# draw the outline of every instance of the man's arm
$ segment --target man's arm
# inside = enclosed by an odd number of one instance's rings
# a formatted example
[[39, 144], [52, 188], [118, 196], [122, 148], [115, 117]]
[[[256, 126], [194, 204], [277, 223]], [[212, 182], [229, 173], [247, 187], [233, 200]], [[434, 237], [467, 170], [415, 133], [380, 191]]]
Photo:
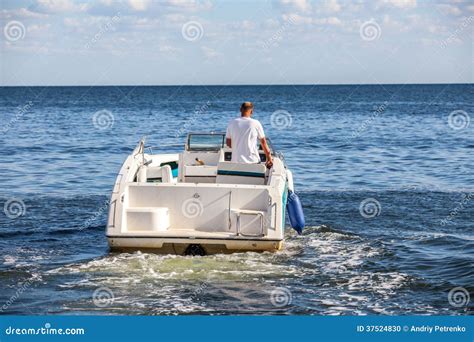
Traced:
[[230, 148], [232, 147], [231, 142], [231, 127], [232, 129], [231, 125], [232, 121], [228, 124], [226, 131], [226, 145]]
[[260, 138], [260, 142], [264, 152], [266, 156], [266, 165], [269, 169], [270, 168], [273, 166], [273, 162], [270, 150], [265, 137], [261, 139]]

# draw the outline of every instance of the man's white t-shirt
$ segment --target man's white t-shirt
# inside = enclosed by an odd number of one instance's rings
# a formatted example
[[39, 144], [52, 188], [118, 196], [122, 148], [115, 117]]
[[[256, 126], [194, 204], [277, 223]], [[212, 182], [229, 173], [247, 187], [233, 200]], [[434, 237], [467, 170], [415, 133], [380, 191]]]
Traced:
[[230, 121], [227, 128], [226, 138], [231, 139], [232, 151], [232, 162], [241, 163], [258, 163], [261, 161], [259, 155], [257, 141], [265, 137], [263, 128], [259, 121], [248, 117], [240, 117]]

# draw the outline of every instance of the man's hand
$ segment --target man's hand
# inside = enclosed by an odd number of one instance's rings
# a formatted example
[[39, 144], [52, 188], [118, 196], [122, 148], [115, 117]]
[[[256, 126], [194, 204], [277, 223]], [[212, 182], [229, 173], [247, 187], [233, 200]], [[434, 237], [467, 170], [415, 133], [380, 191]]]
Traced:
[[268, 158], [266, 162], [266, 166], [268, 169], [272, 169], [271, 168], [273, 165], [273, 161], [271, 157], [269, 159]]
[[269, 148], [265, 138], [261, 138], [260, 141], [262, 148], [263, 149], [266, 156], [266, 165], [269, 169], [273, 166], [273, 162], [271, 154], [270, 148]]

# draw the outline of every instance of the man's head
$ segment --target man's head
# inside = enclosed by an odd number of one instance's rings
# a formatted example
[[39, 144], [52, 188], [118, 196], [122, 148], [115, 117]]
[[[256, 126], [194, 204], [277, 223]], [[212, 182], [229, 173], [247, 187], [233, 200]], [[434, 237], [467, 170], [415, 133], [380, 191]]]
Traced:
[[246, 116], [250, 117], [253, 113], [253, 106], [252, 102], [245, 102], [241, 104], [240, 111], [242, 116]]

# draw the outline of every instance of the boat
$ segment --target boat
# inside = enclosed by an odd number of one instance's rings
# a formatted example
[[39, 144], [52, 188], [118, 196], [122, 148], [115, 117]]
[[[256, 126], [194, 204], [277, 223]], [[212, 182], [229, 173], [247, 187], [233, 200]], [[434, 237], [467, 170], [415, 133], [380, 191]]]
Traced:
[[300, 234], [304, 226], [304, 218], [301, 204], [294, 191], [292, 174], [286, 165], [282, 154], [275, 151], [269, 141], [273, 162], [271, 169], [266, 168], [264, 151], [260, 148], [261, 163], [249, 164], [231, 162], [232, 149], [225, 144], [225, 133], [188, 133], [183, 153], [153, 153], [155, 147], [145, 147], [145, 137], [139, 143], [123, 164], [117, 176], [110, 199], [107, 226], [107, 238], [111, 251], [129, 252], [138, 250], [149, 252], [184, 255], [203, 255], [219, 253], [277, 251], [282, 248], [285, 229], [285, 209], [287, 206], [293, 228]]

